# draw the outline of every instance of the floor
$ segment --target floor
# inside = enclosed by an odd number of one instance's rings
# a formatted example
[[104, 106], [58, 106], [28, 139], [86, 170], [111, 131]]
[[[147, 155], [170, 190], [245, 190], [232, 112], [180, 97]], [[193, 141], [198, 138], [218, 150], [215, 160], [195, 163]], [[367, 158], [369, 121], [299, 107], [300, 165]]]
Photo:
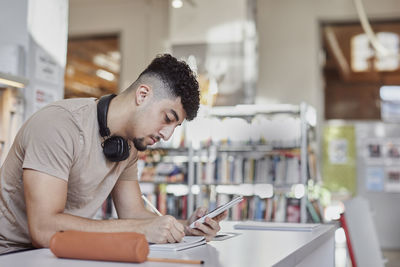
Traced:
[[383, 254], [384, 258], [388, 260], [388, 261], [385, 265], [385, 267], [400, 267], [400, 250], [383, 250]]
[[[341, 239], [340, 236], [336, 235], [336, 239], [335, 260], [335, 266], [338, 267], [351, 267], [352, 265], [350, 260], [348, 256], [346, 243], [345, 240]], [[400, 267], [400, 250], [382, 250], [383, 257], [387, 260], [385, 267]]]

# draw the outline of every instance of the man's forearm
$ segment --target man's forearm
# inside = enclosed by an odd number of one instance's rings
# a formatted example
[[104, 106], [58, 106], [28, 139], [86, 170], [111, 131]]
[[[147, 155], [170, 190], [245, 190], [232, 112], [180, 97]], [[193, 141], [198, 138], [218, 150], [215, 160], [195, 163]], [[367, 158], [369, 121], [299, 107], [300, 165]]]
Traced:
[[123, 211], [117, 209], [118, 218], [121, 219], [153, 219], [156, 217], [158, 217], [158, 215], [144, 208], [143, 209], [131, 210], [127, 209]]
[[107, 220], [95, 220], [76, 216], [64, 213], [61, 213], [45, 218], [37, 218], [36, 222], [30, 222], [29, 227], [31, 236], [34, 246], [39, 247], [49, 247], [49, 242], [53, 234], [59, 231], [72, 230], [94, 232], [136, 232], [146, 234], [147, 226], [152, 219], [129, 219]]

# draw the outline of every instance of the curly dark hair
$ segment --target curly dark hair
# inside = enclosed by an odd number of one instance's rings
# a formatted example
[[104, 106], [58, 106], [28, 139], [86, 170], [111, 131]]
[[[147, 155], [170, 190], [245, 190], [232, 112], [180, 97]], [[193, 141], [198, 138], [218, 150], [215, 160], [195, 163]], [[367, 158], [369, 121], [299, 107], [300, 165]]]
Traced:
[[199, 89], [199, 85], [195, 74], [185, 62], [177, 60], [177, 59], [169, 54], [163, 54], [157, 56], [139, 76], [139, 78], [144, 75], [155, 75], [162, 79], [162, 81], [166, 84], [173, 96], [181, 98], [181, 102], [186, 114], [186, 120], [192, 120], [197, 116], [200, 100]]

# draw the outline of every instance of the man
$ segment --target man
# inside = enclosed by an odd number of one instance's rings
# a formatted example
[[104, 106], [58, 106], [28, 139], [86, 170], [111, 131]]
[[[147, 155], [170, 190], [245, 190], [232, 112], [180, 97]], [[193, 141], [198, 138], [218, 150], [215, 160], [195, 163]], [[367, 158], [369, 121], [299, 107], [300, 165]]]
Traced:
[[[185, 118], [191, 121], [197, 114], [199, 103], [198, 84], [194, 75], [186, 63], [177, 60], [168, 54], [158, 57], [143, 71], [135, 82], [118, 96], [106, 98], [108, 102], [99, 109], [98, 100], [91, 98], [84, 99], [62, 100], [49, 105], [36, 113], [21, 127], [0, 172], [0, 254], [32, 247], [48, 247], [50, 238], [58, 231], [67, 230], [76, 230], [98, 232], [136, 232], [143, 233], [149, 242], [159, 243], [178, 242], [186, 235], [204, 235], [208, 241], [220, 230], [219, 221], [226, 217], [226, 213], [216, 218], [208, 218], [204, 224], [197, 223], [195, 230], [186, 226], [205, 213], [205, 208], [196, 210], [187, 222], [179, 222], [171, 216], [158, 216], [146, 210], [143, 204], [137, 178], [137, 151], [145, 150], [148, 145], [152, 145], [161, 139], [168, 140], [171, 136], [175, 128], [181, 124]], [[106, 198], [111, 192], [119, 219], [115, 220], [95, 220], [91, 219]], [[111, 158], [105, 154], [115, 152], [115, 147], [108, 148], [107, 142], [115, 137], [126, 143], [127, 153], [123, 158]], [[105, 125], [99, 126], [102, 119]], [[110, 132], [104, 131], [104, 127]]]

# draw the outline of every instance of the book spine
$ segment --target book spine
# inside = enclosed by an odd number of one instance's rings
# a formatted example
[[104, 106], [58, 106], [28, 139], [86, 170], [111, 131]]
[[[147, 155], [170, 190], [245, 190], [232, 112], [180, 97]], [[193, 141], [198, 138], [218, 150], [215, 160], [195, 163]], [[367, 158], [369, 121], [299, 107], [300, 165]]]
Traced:
[[158, 199], [158, 203], [157, 207], [160, 213], [164, 215], [168, 214], [167, 213], [167, 206], [166, 201], [167, 196], [166, 191], [166, 184], [160, 184], [159, 186]]
[[287, 205], [286, 209], [287, 209], [286, 217], [286, 221], [289, 222], [297, 223], [300, 222], [300, 199], [292, 198], [288, 198], [287, 201]]
[[311, 218], [314, 223], [321, 223], [321, 220], [319, 216], [311, 202], [307, 199], [306, 202], [306, 207], [311, 217]]

